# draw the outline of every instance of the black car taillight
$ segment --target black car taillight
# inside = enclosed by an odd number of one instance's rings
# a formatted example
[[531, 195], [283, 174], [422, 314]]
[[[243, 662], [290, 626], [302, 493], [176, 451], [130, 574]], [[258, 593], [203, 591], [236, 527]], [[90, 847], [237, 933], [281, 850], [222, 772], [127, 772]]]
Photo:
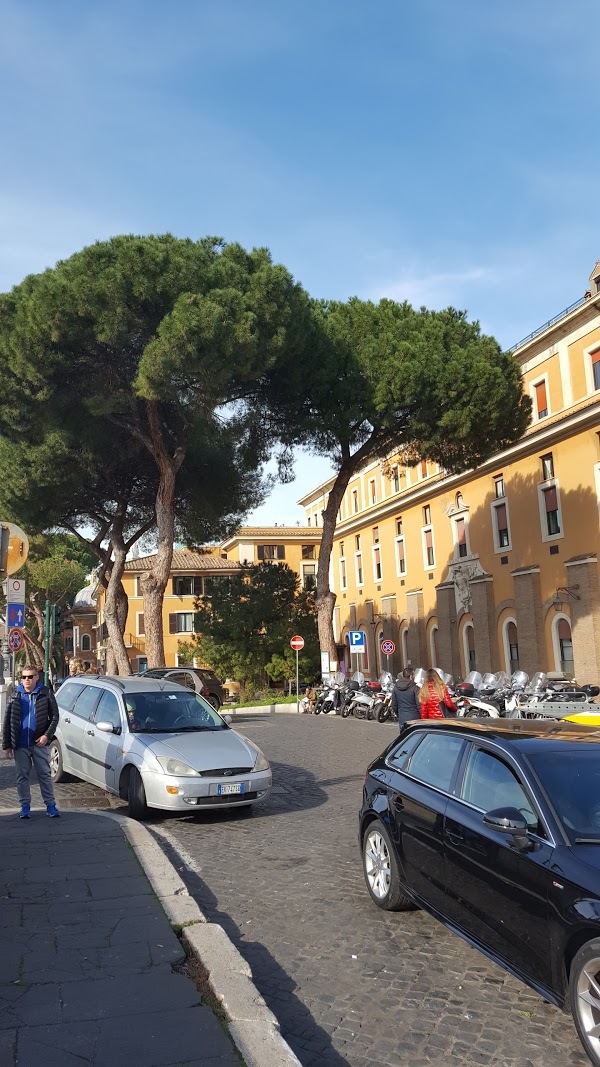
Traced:
[[208, 686], [209, 685], [204, 684], [203, 689], [203, 695], [207, 698], [210, 694], [210, 690]]

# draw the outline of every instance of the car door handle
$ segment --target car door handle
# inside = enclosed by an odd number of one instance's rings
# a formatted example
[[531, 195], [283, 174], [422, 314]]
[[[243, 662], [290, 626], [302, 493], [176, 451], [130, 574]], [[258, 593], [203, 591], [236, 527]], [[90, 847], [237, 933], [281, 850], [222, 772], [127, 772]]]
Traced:
[[71, 722], [71, 718], [69, 717], [64, 717], [64, 722], [69, 723]]
[[450, 842], [454, 844], [463, 844], [465, 840], [463, 832], [459, 830], [454, 831], [447, 831], [447, 837]]
[[86, 732], [87, 734], [91, 736], [95, 736], [95, 732], [94, 730], [88, 729]]

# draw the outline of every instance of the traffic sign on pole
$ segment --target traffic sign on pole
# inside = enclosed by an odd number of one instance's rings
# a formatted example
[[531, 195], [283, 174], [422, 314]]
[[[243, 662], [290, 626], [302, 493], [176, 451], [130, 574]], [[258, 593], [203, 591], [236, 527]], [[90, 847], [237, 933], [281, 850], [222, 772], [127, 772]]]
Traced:
[[19, 651], [23, 644], [23, 635], [21, 629], [14, 628], [9, 631], [8, 638], [8, 645], [11, 652], [15, 653]]
[[11, 577], [6, 580], [7, 594], [7, 603], [13, 603], [24, 604], [25, 600], [25, 592], [26, 586], [25, 579]]
[[298, 652], [303, 649], [304, 645], [304, 640], [300, 635], [296, 635], [291, 638], [290, 643], [291, 647], [294, 651]]
[[365, 652], [366, 640], [365, 631], [349, 631], [349, 642], [350, 652], [356, 654], [364, 654]]
[[392, 640], [384, 639], [381, 643], [381, 650], [384, 655], [388, 656], [394, 654], [395, 650], [395, 644]]
[[25, 619], [24, 604], [20, 603], [15, 603], [9, 602], [7, 605], [7, 624], [9, 629], [16, 628], [23, 628]]
[[303, 649], [304, 645], [304, 640], [302, 636], [298, 635], [294, 635], [290, 641], [290, 645], [296, 654], [296, 695], [297, 713], [299, 713], [299, 651]]

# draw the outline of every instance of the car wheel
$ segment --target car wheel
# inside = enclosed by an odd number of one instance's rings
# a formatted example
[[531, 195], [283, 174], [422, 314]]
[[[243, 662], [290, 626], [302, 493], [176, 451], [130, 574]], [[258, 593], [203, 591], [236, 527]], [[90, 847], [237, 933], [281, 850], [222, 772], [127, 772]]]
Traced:
[[370, 824], [365, 834], [363, 844], [363, 868], [365, 879], [371, 898], [377, 906], [385, 910], [402, 910], [412, 907], [412, 901], [402, 893], [399, 881], [398, 868], [392, 844], [388, 832], [379, 819]]
[[208, 702], [213, 708], [218, 713], [221, 706], [221, 702], [219, 700], [217, 696], [212, 694], [207, 697]]
[[62, 751], [57, 740], [53, 739], [50, 744], [49, 749], [49, 758], [51, 779], [53, 783], [59, 783], [67, 779], [67, 775], [63, 767]]
[[568, 1003], [581, 1041], [592, 1063], [600, 1066], [600, 939], [598, 938], [583, 945], [573, 959], [570, 971], [568, 993]]
[[129, 775], [128, 782], [127, 796], [130, 816], [135, 819], [143, 819], [147, 814], [147, 808], [145, 791], [142, 779], [139, 772], [136, 768], [132, 768]]

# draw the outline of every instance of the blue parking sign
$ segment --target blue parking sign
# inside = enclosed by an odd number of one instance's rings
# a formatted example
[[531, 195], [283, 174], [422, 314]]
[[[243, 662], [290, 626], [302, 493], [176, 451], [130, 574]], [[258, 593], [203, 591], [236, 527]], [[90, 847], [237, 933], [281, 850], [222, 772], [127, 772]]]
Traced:
[[362, 631], [349, 631], [349, 648], [351, 653], [361, 654], [365, 654], [365, 633]]

